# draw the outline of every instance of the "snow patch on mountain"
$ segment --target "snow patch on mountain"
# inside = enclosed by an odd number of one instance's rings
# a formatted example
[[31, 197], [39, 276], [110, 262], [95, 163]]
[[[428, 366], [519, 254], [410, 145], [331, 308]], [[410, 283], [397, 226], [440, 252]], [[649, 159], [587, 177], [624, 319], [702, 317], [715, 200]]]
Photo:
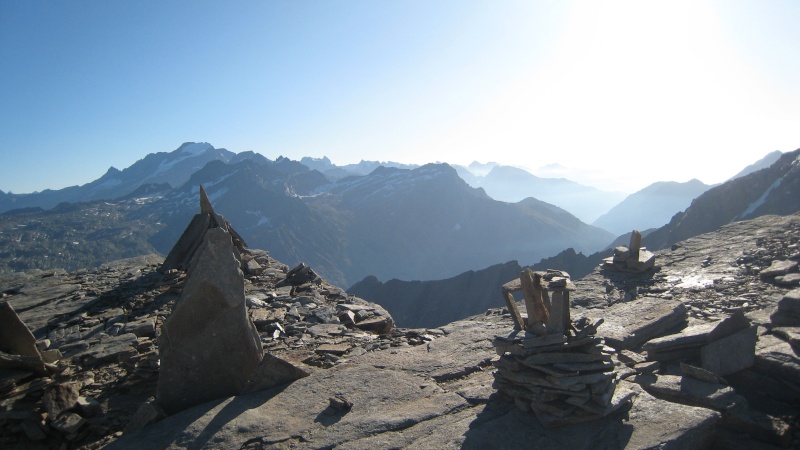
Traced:
[[205, 152], [214, 148], [211, 144], [203, 142], [205, 143], [187, 143], [182, 145], [178, 150], [182, 153], [186, 153], [195, 156], [205, 153]]
[[767, 188], [765, 192], [755, 201], [748, 206], [749, 207], [734, 220], [740, 220], [746, 218], [750, 215], [757, 209], [762, 206], [771, 192], [780, 186], [783, 180], [783, 176], [774, 181], [771, 186]]

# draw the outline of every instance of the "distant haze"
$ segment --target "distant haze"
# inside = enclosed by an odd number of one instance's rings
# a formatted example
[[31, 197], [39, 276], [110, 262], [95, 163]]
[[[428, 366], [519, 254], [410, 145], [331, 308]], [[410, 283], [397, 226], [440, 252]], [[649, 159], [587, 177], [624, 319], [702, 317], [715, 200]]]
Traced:
[[126, 168], [147, 153], [171, 151], [185, 141], [208, 142], [235, 152], [252, 150], [271, 158], [329, 157], [337, 166], [368, 160], [421, 164], [438, 161], [464, 165], [490, 161], [526, 169], [539, 176], [561, 177], [609, 191], [635, 192], [657, 181], [720, 183], [774, 150], [790, 151], [800, 147], [800, 1], [678, 0], [669, 2], [511, 1], [460, 0], [385, 2], [366, 1], [242, 2], [231, 3], [145, 0], [134, 2], [0, 2], [0, 190], [21, 193], [80, 184], [99, 178], [111, 166]]

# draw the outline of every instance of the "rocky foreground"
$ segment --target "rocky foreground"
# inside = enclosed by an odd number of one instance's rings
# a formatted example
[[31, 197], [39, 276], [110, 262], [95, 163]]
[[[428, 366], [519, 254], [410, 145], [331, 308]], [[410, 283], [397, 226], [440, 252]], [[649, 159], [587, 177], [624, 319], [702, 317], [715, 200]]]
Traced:
[[[492, 340], [512, 332], [513, 322], [497, 292], [497, 309], [435, 329], [391, 329], [391, 316], [378, 306], [350, 296], [324, 281], [293, 286], [285, 281], [296, 272], [258, 251], [245, 285], [249, 314], [258, 329], [264, 350], [308, 369], [310, 376], [273, 389], [206, 403], [166, 417], [144, 414], [155, 396], [159, 369], [157, 337], [183, 287], [182, 271], [156, 272], [161, 259], [151, 256], [124, 260], [92, 270], [33, 272], [1, 276], [0, 291], [34, 335], [48, 362], [45, 375], [27, 371], [3, 372], [0, 384], [0, 446], [4, 448], [410, 448], [751, 448], [800, 447], [796, 433], [800, 402], [800, 377], [797, 260], [800, 255], [800, 216], [768, 216], [723, 227], [720, 231], [692, 238], [656, 254], [656, 269], [640, 274], [598, 270], [576, 283], [572, 298], [572, 317], [604, 318], [597, 331], [620, 376], [617, 389], [636, 393], [631, 405], [600, 420], [551, 428], [544, 427], [534, 414], [493, 387], [497, 353]], [[697, 352], [718, 340], [709, 337], [723, 322], [744, 335], [754, 327], [756, 339], [751, 365], [747, 365], [747, 345], [705, 350], [706, 358], [745, 360], [736, 371], [723, 376], [702, 372], [687, 375], [701, 360]]]

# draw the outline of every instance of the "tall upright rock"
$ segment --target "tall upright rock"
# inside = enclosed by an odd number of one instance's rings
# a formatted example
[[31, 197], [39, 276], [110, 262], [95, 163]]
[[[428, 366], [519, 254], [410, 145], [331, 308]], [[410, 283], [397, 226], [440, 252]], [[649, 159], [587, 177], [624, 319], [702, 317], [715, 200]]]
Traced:
[[265, 359], [258, 331], [247, 313], [241, 258], [242, 252], [246, 252], [243, 242], [224, 219], [214, 213], [209, 201], [201, 187], [201, 213], [195, 216], [165, 262], [187, 270], [187, 278], [179, 299], [161, 329], [159, 349], [161, 359], [156, 401], [166, 412], [171, 414], [200, 403], [284, 384], [308, 375], [305, 371], [271, 354]]
[[247, 315], [244, 291], [244, 281], [239, 262], [234, 255], [231, 235], [222, 229], [214, 228], [206, 232], [181, 295], [172, 313], [163, 325], [159, 342], [161, 362], [157, 396], [159, 403], [168, 413], [178, 411], [195, 404], [240, 393], [257, 370], [263, 356], [260, 340], [256, 329]]

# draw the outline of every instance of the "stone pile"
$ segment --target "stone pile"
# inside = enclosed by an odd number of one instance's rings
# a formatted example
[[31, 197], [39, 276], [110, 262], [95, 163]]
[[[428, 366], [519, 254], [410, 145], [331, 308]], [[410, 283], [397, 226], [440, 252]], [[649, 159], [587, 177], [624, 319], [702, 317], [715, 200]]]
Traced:
[[[544, 426], [553, 427], [594, 420], [607, 416], [627, 404], [635, 394], [627, 390], [616, 390], [618, 378], [612, 358], [613, 349], [605, 346], [602, 338], [596, 336], [597, 328], [603, 323], [602, 319], [593, 322], [585, 318], [572, 323], [570, 319], [569, 290], [573, 289], [567, 273], [561, 271], [533, 272], [526, 268], [518, 279], [503, 285], [503, 295], [509, 307], [515, 330], [507, 336], [496, 336], [493, 343], [499, 358], [493, 361], [496, 370], [493, 387], [512, 398], [520, 410], [533, 411]], [[519, 313], [511, 293], [522, 289], [528, 314], [525, 318]]]
[[613, 256], [603, 259], [602, 269], [625, 272], [638, 273], [645, 272], [654, 268], [655, 264], [655, 254], [646, 250], [646, 248], [641, 246], [642, 235], [639, 231], [632, 230], [629, 247], [621, 246], [615, 248]]

